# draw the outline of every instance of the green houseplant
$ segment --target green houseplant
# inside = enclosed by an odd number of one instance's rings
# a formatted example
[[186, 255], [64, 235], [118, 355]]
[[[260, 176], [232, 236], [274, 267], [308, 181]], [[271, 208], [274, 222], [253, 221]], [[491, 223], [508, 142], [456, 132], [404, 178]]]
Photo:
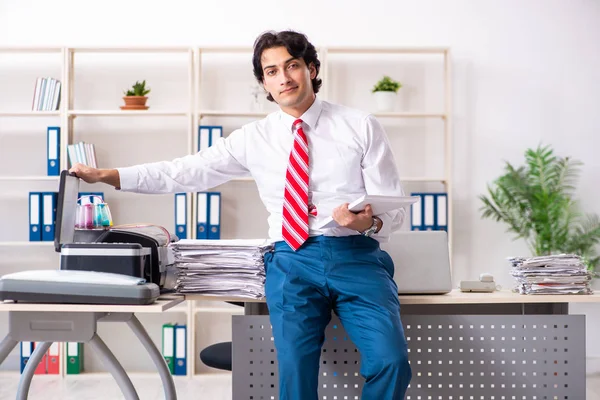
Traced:
[[560, 157], [555, 155], [551, 147], [539, 145], [536, 149], [528, 149], [525, 153], [525, 166], [515, 167], [506, 161], [504, 174], [495, 180], [493, 187], [488, 185], [488, 196], [481, 195], [480, 199], [483, 203], [481, 209], [483, 218], [489, 218], [506, 223], [508, 227], [507, 231], [516, 234], [514, 240], [525, 239], [533, 256], [565, 253], [581, 255], [589, 270], [594, 270], [600, 260], [595, 251], [595, 247], [600, 241], [600, 220], [596, 214], [583, 215], [573, 197], [581, 163], [568, 157]]
[[150, 92], [150, 88], [146, 88], [146, 81], [144, 80], [141, 82], [137, 81], [130, 89], [124, 91], [125, 97], [123, 97], [125, 102], [125, 106], [121, 106], [121, 109], [126, 110], [144, 110], [150, 108], [146, 104], [147, 99], [148, 99], [146, 95]]
[[377, 82], [373, 88], [372, 93], [374, 94], [378, 110], [384, 112], [389, 111], [393, 111], [397, 98], [397, 94], [398, 90], [402, 87], [401, 83], [394, 80], [388, 76], [385, 76]]
[[401, 83], [394, 80], [388, 76], [384, 76], [383, 78], [376, 83], [372, 90], [373, 93], [378, 92], [392, 92], [397, 93], [400, 88], [402, 87]]

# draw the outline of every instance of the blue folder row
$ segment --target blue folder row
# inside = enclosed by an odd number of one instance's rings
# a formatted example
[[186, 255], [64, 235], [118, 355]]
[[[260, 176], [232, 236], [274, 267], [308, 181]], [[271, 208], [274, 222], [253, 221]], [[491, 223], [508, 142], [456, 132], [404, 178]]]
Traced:
[[448, 227], [447, 217], [448, 213], [447, 204], [447, 193], [411, 193], [412, 196], [419, 196], [421, 200], [411, 205], [411, 230], [443, 230], [447, 231]]
[[29, 241], [53, 241], [54, 239], [56, 216], [56, 208], [58, 193], [56, 192], [29, 192]]
[[197, 210], [196, 214], [197, 218], [196, 225], [196, 239], [220, 239], [221, 199], [221, 193], [217, 192], [199, 192], [197, 195]]
[[[220, 222], [221, 218], [221, 192], [197, 192], [196, 225], [196, 239], [221, 239], [221, 234]], [[187, 213], [187, 193], [177, 193], [175, 196], [174, 206], [175, 210], [175, 231], [178, 238], [181, 239], [188, 238]]]
[[187, 329], [186, 325], [171, 324], [169, 323], [163, 325], [162, 353], [169, 368], [170, 372], [174, 375], [186, 375], [187, 371]]
[[198, 151], [203, 150], [215, 144], [223, 135], [223, 130], [222, 126], [218, 126], [200, 125], [198, 132]]

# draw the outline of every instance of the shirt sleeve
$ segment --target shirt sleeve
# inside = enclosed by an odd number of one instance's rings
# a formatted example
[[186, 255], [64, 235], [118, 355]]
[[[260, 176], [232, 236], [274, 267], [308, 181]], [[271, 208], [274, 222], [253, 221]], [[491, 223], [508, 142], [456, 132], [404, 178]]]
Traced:
[[[373, 115], [368, 115], [364, 121], [363, 131], [365, 134], [364, 152], [362, 160], [362, 174], [366, 193], [370, 195], [401, 196], [405, 195], [401, 185], [396, 163], [386, 134], [384, 129], [377, 119]], [[387, 238], [393, 232], [399, 229], [404, 221], [406, 212], [404, 208], [392, 211], [377, 216], [382, 220], [383, 225], [380, 231], [373, 235], [374, 238]]]
[[195, 154], [182, 157], [173, 160], [142, 164], [118, 169], [120, 180], [120, 187], [121, 191], [155, 194], [204, 191], [226, 182], [236, 177], [241, 177], [250, 175], [246, 162], [245, 145], [245, 135], [243, 129], [238, 129], [225, 138], [221, 138], [213, 145]]

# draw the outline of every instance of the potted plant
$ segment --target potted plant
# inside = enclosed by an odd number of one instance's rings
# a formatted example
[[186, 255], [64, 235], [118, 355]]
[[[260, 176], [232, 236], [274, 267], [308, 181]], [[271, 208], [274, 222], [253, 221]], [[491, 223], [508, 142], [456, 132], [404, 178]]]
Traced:
[[577, 167], [582, 164], [568, 157], [563, 158], [555, 155], [549, 146], [538, 146], [536, 150], [528, 149], [525, 154], [526, 165], [516, 168], [506, 161], [504, 174], [495, 180], [493, 188], [488, 185], [489, 197], [479, 196], [483, 204], [481, 209], [483, 218], [489, 218], [506, 223], [508, 227], [507, 231], [516, 234], [515, 240], [522, 238], [526, 240], [533, 256], [567, 253], [581, 256], [589, 270], [593, 271], [600, 260], [593, 249], [600, 241], [600, 220], [596, 214], [583, 215], [573, 197], [575, 190], [575, 183], [578, 172]]
[[374, 94], [378, 110], [385, 112], [393, 111], [395, 104], [398, 90], [402, 87], [402, 85], [388, 76], [384, 76], [381, 80], [376, 83], [372, 90]]
[[148, 98], [145, 96], [150, 92], [150, 88], [146, 88], [146, 82], [144, 79], [141, 83], [138, 81], [133, 85], [131, 89], [124, 91], [125, 97], [123, 97], [125, 102], [125, 106], [119, 107], [123, 110], [145, 110], [149, 108], [149, 107], [145, 105]]

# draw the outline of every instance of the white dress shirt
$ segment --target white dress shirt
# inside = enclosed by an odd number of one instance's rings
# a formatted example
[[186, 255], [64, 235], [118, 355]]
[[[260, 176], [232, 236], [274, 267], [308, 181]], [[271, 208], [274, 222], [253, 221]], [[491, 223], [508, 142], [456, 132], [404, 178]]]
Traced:
[[[282, 240], [282, 216], [285, 180], [289, 157], [293, 142], [292, 126], [296, 118], [282, 111], [270, 113], [265, 119], [246, 124], [211, 146], [195, 154], [168, 161], [149, 163], [119, 169], [121, 190], [143, 193], [203, 192], [237, 177], [252, 176], [257, 184], [260, 196], [269, 214], [269, 238], [274, 241]], [[357, 231], [341, 227], [321, 230], [314, 228], [331, 215], [334, 208], [346, 202], [350, 203], [365, 194], [395, 196], [404, 196], [396, 166], [385, 131], [378, 121], [370, 114], [342, 106], [322, 101], [317, 98], [311, 106], [301, 117], [309, 148], [309, 203], [317, 207], [317, 216], [309, 216], [309, 235], [343, 236], [359, 234]], [[406, 210], [400, 209], [377, 216], [383, 220], [383, 228], [372, 237], [381, 242], [386, 242], [391, 232], [398, 229], [404, 220]]]

